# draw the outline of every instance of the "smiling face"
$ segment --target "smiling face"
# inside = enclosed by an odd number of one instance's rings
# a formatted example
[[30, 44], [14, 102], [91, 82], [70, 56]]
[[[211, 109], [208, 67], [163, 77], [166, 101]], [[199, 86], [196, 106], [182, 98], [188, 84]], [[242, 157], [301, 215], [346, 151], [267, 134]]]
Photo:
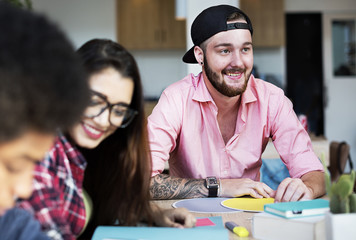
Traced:
[[[123, 103], [129, 105], [132, 99], [134, 88], [134, 81], [130, 78], [124, 77], [117, 71], [113, 68], [109, 67], [97, 73], [91, 75], [89, 81], [90, 89], [95, 92], [98, 93], [107, 100], [110, 104]], [[112, 125], [109, 120], [109, 109], [106, 109], [103, 113], [96, 117], [90, 118], [83, 116], [82, 120], [69, 132], [76, 144], [84, 148], [91, 149], [97, 147], [100, 143], [114, 132], [118, 128]]]
[[14, 206], [16, 197], [24, 199], [30, 197], [32, 190], [33, 171], [36, 163], [42, 160], [45, 154], [50, 148], [53, 143], [54, 138], [54, 134], [42, 134], [30, 131], [13, 140], [8, 142], [0, 143], [0, 216], [3, 215], [6, 210]]
[[233, 97], [242, 94], [246, 89], [248, 81], [252, 71], [253, 63], [253, 55], [252, 40], [250, 31], [245, 29], [236, 29], [218, 33], [207, 40], [205, 44], [205, 51], [199, 47], [195, 47], [195, 55], [199, 63], [200, 62], [204, 62], [203, 70], [204, 78], [209, 81], [206, 81], [209, 91], [217, 91], [221, 94], [228, 97]]

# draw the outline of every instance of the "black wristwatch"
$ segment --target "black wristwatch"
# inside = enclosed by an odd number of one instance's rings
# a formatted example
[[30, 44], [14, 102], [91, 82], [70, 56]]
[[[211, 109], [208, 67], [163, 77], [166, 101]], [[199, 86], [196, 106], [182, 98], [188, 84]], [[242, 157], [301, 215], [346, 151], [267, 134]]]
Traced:
[[208, 189], [209, 193], [208, 192], [208, 197], [217, 197], [218, 193], [219, 185], [217, 180], [216, 177], [212, 176], [206, 178], [206, 188]]

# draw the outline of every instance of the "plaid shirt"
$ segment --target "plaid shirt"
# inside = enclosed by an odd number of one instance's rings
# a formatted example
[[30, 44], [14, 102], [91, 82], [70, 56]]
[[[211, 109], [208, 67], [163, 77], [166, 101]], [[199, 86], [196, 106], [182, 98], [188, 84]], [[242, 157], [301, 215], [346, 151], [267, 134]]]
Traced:
[[19, 206], [33, 213], [42, 225], [42, 229], [46, 232], [49, 237], [53, 239], [73, 239], [80, 234], [85, 224], [85, 208], [82, 196], [82, 186], [86, 162], [84, 158], [76, 148], [70, 144], [63, 134], [60, 133], [57, 137], [54, 145], [48, 153], [43, 161], [37, 164], [35, 171], [34, 186], [34, 190], [30, 199], [18, 202]]

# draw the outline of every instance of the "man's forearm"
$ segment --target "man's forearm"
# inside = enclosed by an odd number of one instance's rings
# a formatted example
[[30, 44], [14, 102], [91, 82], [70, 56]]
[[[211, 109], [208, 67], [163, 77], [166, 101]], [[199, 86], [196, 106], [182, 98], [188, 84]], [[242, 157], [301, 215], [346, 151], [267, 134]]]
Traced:
[[311, 188], [313, 192], [313, 198], [317, 198], [322, 196], [325, 195], [325, 183], [324, 172], [318, 171], [313, 171], [303, 175], [301, 178], [304, 183], [307, 187]]
[[208, 191], [204, 184], [205, 180], [203, 179], [187, 179], [175, 177], [170, 176], [166, 174], [159, 174], [151, 178], [151, 184], [150, 189], [151, 195], [153, 199], [179, 199], [190, 198], [207, 197]]

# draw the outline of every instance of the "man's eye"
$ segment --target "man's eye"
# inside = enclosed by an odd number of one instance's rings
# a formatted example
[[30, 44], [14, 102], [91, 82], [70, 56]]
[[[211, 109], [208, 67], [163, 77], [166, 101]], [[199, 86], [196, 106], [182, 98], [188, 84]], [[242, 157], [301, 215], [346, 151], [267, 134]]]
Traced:
[[225, 49], [220, 51], [222, 52], [220, 53], [224, 53], [225, 54], [231, 52], [227, 49]]

